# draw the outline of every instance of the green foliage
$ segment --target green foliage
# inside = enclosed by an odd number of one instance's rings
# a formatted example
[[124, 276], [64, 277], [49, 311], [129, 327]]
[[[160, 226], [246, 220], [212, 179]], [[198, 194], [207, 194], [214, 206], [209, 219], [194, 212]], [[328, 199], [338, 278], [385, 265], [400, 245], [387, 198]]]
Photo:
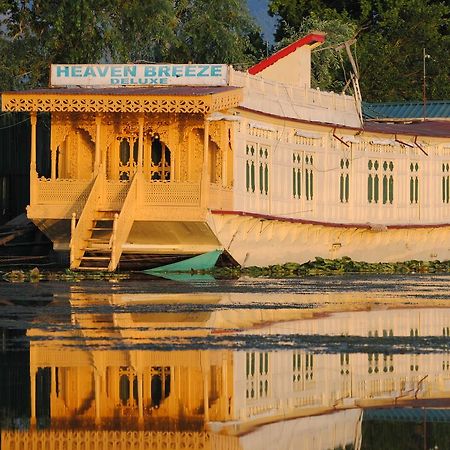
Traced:
[[[269, 4], [269, 12], [279, 16], [276, 40], [286, 42], [298, 38], [300, 34], [311, 30], [311, 24], [315, 22], [316, 27], [324, 27], [331, 16], [349, 27], [357, 38], [356, 54], [360, 68], [360, 81], [363, 98], [368, 101], [420, 100], [422, 96], [423, 78], [423, 48], [430, 57], [426, 62], [427, 99], [441, 99], [450, 98], [450, 39], [449, 32], [450, 8], [449, 3], [442, 0], [304, 0], [271, 0]], [[327, 90], [337, 90], [343, 82], [342, 69], [336, 66], [332, 57], [314, 68], [317, 85]], [[334, 47], [336, 41], [335, 37], [339, 32], [339, 28], [330, 30], [323, 28], [329, 35], [323, 47]], [[347, 36], [345, 28], [341, 29], [342, 37]]]
[[177, 0], [176, 11], [178, 22], [176, 29], [178, 41], [178, 47], [175, 51], [175, 60], [185, 62], [227, 63], [248, 64], [255, 60], [251, 56], [253, 52], [251, 38], [259, 34], [246, 6], [241, 0]]
[[417, 100], [422, 99], [423, 75], [423, 47], [430, 56], [426, 61], [427, 81], [427, 97], [431, 99], [441, 99], [450, 98], [450, 60], [448, 56], [450, 49], [450, 38], [448, 31], [450, 8], [443, 3], [418, 0], [390, 0], [385, 2], [384, 9], [379, 8], [369, 31], [361, 35], [359, 42], [359, 59], [361, 67], [361, 88], [366, 101]]
[[26, 86], [42, 86], [48, 83], [49, 63], [86, 63], [115, 62], [120, 63], [141, 61], [152, 62], [190, 62], [252, 64], [258, 55], [257, 47], [262, 43], [260, 33], [250, 16], [244, 0], [33, 0], [0, 0], [0, 16], [4, 14], [1, 26], [5, 31], [0, 40], [0, 87], [8, 89]]

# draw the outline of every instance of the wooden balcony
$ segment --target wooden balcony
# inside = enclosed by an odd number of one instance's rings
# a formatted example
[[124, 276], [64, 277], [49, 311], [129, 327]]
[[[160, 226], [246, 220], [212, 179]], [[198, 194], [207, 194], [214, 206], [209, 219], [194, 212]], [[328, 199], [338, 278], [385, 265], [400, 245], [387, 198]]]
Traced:
[[[200, 183], [180, 182], [163, 182], [155, 181], [151, 182], [139, 180], [137, 187], [137, 199], [135, 220], [204, 220], [207, 208], [216, 209], [232, 209], [233, 197], [232, 189], [213, 184], [209, 185], [209, 191], [206, 200], [207, 204], [202, 204]], [[93, 180], [82, 180], [37, 178], [32, 181], [32, 192], [30, 205], [28, 209], [28, 216], [33, 219], [71, 219], [73, 212], [78, 218], [81, 214], [93, 184]], [[100, 200], [99, 209], [119, 211], [122, 207], [130, 186], [130, 181], [105, 180], [104, 187]]]

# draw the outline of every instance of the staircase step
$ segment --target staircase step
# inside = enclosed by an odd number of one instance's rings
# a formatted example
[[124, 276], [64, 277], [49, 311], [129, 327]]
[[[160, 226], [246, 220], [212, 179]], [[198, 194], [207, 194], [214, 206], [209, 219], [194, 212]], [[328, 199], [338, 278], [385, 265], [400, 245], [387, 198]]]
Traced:
[[92, 227], [94, 228], [90, 228], [90, 230], [95, 231], [112, 231], [113, 228], [109, 227]]
[[108, 271], [108, 267], [97, 267], [85, 266], [81, 266], [76, 270], [83, 271], [83, 270], [90, 271]]
[[97, 237], [98, 238], [90, 237], [92, 238], [88, 238], [87, 241], [90, 242], [107, 243], [109, 244], [110, 239], [108, 239]]
[[99, 260], [110, 260], [110, 257], [102, 256], [83, 256], [82, 259], [82, 261], [87, 260], [94, 260], [92, 261]]

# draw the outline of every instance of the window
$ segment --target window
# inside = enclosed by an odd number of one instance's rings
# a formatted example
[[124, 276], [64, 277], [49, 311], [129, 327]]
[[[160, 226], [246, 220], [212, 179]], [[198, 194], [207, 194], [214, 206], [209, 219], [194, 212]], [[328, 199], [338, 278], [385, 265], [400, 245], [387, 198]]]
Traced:
[[247, 192], [255, 193], [255, 176], [256, 154], [256, 150], [257, 144], [247, 144], [246, 149], [246, 188]]
[[379, 166], [379, 162], [376, 160], [368, 160], [368, 202], [371, 203], [378, 203], [379, 199], [379, 171], [378, 173]]
[[293, 198], [301, 198], [301, 194], [302, 188], [301, 190], [302, 176], [302, 155], [299, 153], [293, 153], [293, 179], [292, 177], [293, 183], [292, 187], [293, 189]]
[[254, 399], [267, 397], [269, 393], [269, 352], [246, 352], [246, 378], [247, 382], [246, 397], [248, 399]]
[[349, 199], [349, 189], [350, 173], [349, 175], [350, 162], [348, 158], [342, 158], [340, 161], [341, 174], [340, 175], [340, 203], [348, 203]]
[[312, 353], [307, 353], [299, 351], [295, 351], [293, 354], [292, 367], [293, 373], [293, 377], [294, 391], [304, 390], [304, 383], [313, 381], [313, 377], [314, 361]]
[[418, 162], [411, 162], [410, 165], [410, 203], [413, 204], [417, 204], [419, 201], [419, 166]]
[[257, 169], [259, 193], [263, 195], [268, 195], [269, 189], [269, 164], [270, 150], [268, 146], [266, 145], [254, 143], [248, 143], [246, 146], [246, 157], [245, 168], [246, 188], [247, 192], [254, 193], [256, 189], [256, 171]]
[[314, 191], [313, 190], [314, 183], [313, 182], [313, 156], [309, 154], [305, 155], [305, 190], [306, 200], [313, 200]]
[[391, 161], [383, 161], [383, 179], [382, 183], [383, 189], [383, 204], [388, 204], [386, 203], [393, 204], [394, 186], [394, 180], [393, 175], [394, 163]]
[[170, 181], [171, 163], [171, 156], [170, 151], [166, 144], [160, 140], [158, 136], [152, 140], [151, 147], [151, 153], [150, 176], [151, 180]]
[[267, 195], [269, 188], [269, 152], [267, 146], [259, 145], [259, 183], [260, 193]]
[[138, 155], [138, 139], [134, 137], [119, 137], [119, 180], [130, 180], [135, 172], [136, 171]]

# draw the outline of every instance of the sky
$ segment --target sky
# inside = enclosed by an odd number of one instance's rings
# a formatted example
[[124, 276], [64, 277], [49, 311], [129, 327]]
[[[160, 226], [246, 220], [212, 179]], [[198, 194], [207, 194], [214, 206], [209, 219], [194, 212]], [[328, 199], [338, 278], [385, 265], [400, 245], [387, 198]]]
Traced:
[[248, 5], [251, 13], [256, 18], [257, 22], [261, 27], [264, 35], [264, 39], [268, 41], [272, 45], [274, 41], [273, 32], [274, 34], [276, 19], [269, 16], [267, 12], [268, 6], [268, 0], [247, 0]]

